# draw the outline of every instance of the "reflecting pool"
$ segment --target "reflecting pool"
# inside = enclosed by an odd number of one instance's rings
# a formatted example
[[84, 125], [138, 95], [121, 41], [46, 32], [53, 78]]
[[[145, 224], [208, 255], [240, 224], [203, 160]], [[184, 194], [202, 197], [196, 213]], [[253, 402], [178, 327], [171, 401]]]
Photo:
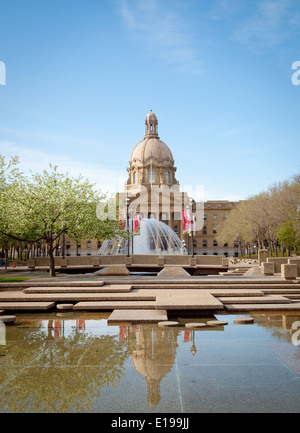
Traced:
[[59, 412], [146, 413], [255, 412], [300, 412], [300, 402], [300, 316], [290, 312], [268, 312], [250, 315], [254, 318], [254, 324], [242, 325], [233, 323], [236, 315], [218, 315], [213, 318], [228, 321], [228, 326], [206, 327], [196, 330], [185, 329], [185, 323], [196, 321], [206, 322], [212, 318], [174, 318], [180, 322], [179, 327], [169, 328], [152, 325], [107, 326], [107, 319], [110, 313], [85, 313], [79, 312], [59, 313], [53, 312], [40, 314], [18, 314], [15, 324], [1, 327], [0, 350], [0, 412], [55, 413]]

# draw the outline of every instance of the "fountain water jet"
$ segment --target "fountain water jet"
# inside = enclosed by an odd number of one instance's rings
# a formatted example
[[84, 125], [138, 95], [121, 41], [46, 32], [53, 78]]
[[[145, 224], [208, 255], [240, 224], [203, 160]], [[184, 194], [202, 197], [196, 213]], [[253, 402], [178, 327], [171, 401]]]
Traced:
[[[142, 219], [141, 222], [140, 231], [140, 235], [134, 235], [130, 240], [130, 254], [137, 254], [156, 254], [186, 255], [187, 253], [185, 246], [174, 231], [166, 224], [160, 221], [153, 219]], [[127, 254], [128, 242], [125, 238], [117, 237], [116, 238], [104, 241], [98, 253], [100, 255]], [[129, 227], [132, 227], [132, 219], [129, 222]], [[133, 249], [132, 246], [132, 241], [133, 243]]]

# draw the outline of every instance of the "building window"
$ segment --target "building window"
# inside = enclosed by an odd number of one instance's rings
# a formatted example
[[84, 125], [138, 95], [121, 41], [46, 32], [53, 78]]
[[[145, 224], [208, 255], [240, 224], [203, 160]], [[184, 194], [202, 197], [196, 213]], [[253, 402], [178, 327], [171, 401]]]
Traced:
[[92, 246], [92, 245], [91, 241], [87, 241], [87, 247], [89, 250]]
[[154, 183], [155, 181], [155, 174], [153, 170], [152, 170], [150, 171], [149, 172], [149, 183]]
[[205, 240], [203, 240], [202, 245], [203, 248], [207, 248], [207, 241]]
[[169, 184], [170, 182], [170, 173], [168, 170], [166, 173], [166, 184]]
[[155, 213], [149, 213], [149, 219], [156, 219], [156, 217]]
[[218, 244], [216, 240], [214, 240], [213, 243], [213, 247], [218, 247]]
[[133, 174], [133, 183], [136, 184], [137, 184], [137, 174], [136, 170]]
[[176, 225], [174, 227], [174, 231], [178, 236], [179, 232], [179, 227], [180, 226]]
[[218, 253], [216, 252], [214, 252], [213, 255], [218, 255]]
[[181, 220], [181, 216], [180, 212], [174, 212], [174, 217], [173, 215], [174, 220]]
[[98, 240], [97, 245], [98, 248], [102, 247], [101, 246], [101, 242], [102, 241]]
[[207, 220], [207, 216], [205, 215], [203, 215], [203, 221], [206, 221]]
[[217, 234], [217, 226], [213, 226], [213, 234]]
[[217, 215], [215, 213], [213, 216], [213, 221], [217, 221]]
[[223, 215], [223, 220], [227, 220], [227, 215]]
[[168, 213], [162, 213], [161, 216], [162, 221], [170, 220], [169, 219]]
[[207, 226], [204, 226], [202, 232], [203, 235], [207, 235]]
[[226, 242], [224, 245], [224, 248], [228, 248], [228, 244]]

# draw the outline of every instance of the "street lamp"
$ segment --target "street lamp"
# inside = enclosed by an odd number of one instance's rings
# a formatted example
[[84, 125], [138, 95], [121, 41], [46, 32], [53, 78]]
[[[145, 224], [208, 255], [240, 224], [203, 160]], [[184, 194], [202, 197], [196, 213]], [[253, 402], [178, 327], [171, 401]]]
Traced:
[[193, 356], [195, 355], [197, 351], [195, 343], [195, 331], [192, 331], [192, 340], [193, 344], [190, 350], [191, 350], [191, 352]]

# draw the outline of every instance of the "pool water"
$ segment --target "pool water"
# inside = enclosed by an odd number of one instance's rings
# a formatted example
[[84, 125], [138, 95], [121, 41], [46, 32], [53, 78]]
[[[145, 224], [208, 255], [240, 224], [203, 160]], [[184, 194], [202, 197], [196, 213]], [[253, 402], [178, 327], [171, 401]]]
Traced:
[[15, 325], [2, 326], [0, 340], [0, 412], [19, 413], [25, 412], [34, 413], [85, 413], [197, 413], [246, 412], [250, 413], [269, 412], [300, 412], [300, 400], [300, 314], [282, 311], [251, 314], [255, 324], [247, 325], [235, 324], [233, 319], [239, 315], [218, 315], [212, 318], [228, 321], [228, 326], [206, 327], [194, 330], [185, 328], [185, 323], [196, 321], [208, 322], [211, 318], [175, 318], [180, 322], [179, 326], [170, 328], [151, 325], [107, 326], [108, 313], [87, 313], [79, 312], [28, 314], [17, 314]]

